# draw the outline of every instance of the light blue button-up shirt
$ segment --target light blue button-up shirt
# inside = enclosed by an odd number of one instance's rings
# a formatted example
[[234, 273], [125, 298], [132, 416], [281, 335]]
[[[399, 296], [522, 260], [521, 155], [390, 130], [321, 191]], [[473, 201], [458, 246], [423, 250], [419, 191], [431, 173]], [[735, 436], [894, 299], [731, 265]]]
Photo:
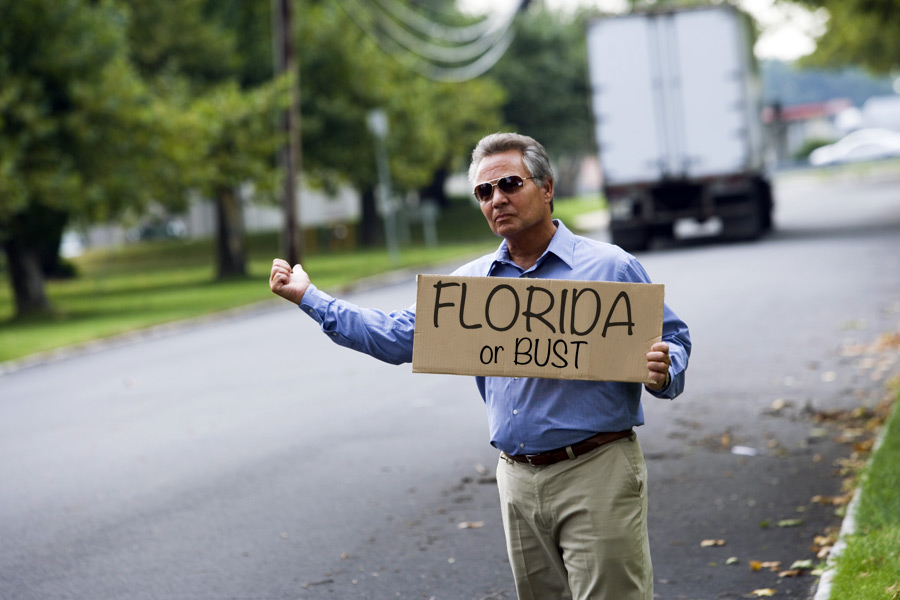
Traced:
[[[640, 401], [643, 385], [635, 383], [504, 377], [476, 377], [476, 384], [486, 405], [492, 445], [510, 454], [533, 454], [567, 446], [601, 432], [621, 431], [644, 424], [644, 417]], [[531, 268], [524, 270], [511, 261], [505, 240], [494, 254], [484, 256], [457, 269], [452, 275], [511, 277], [650, 283], [649, 277], [637, 259], [616, 246], [575, 235], [556, 219], [558, 228], [546, 251]], [[389, 313], [360, 307], [332, 297], [311, 285], [299, 306], [319, 323], [323, 331], [337, 343], [393, 364], [411, 362], [415, 319], [415, 306]], [[670, 386], [658, 392], [647, 389], [654, 396], [673, 399], [682, 392], [691, 346], [687, 325], [666, 304], [664, 311], [662, 339], [670, 345]]]

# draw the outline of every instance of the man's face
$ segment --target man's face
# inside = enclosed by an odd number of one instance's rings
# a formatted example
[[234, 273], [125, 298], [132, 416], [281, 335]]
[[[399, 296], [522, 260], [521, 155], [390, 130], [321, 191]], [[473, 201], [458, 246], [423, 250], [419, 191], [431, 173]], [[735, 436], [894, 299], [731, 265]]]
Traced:
[[514, 149], [506, 152], [488, 156], [481, 161], [475, 180], [476, 184], [493, 180], [510, 175], [517, 175], [524, 179], [524, 185], [508, 195], [495, 186], [492, 197], [488, 200], [480, 203], [481, 210], [493, 232], [497, 235], [507, 239], [514, 238], [532, 229], [544, 224], [551, 219], [550, 202], [553, 196], [553, 185], [552, 180], [546, 182], [541, 188], [531, 179], [520, 152]]

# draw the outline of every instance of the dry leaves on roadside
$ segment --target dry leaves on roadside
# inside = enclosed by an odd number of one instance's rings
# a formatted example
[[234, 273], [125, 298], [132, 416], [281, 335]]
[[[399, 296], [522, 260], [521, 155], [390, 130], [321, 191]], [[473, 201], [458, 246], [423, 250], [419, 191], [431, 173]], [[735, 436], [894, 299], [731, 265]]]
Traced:
[[748, 562], [751, 570], [755, 572], [764, 569], [768, 569], [773, 572], [779, 572], [781, 565], [780, 561], [760, 561], [752, 560]]
[[484, 521], [465, 521], [457, 524], [457, 529], [478, 529], [484, 527]]
[[776, 590], [769, 588], [759, 589], [752, 591], [750, 595], [757, 597], [771, 597], [776, 594]]
[[707, 539], [701, 541], [700, 546], [703, 547], [715, 547], [722, 546], [726, 545], [726, 541], [722, 539]]
[[800, 526], [804, 523], [803, 519], [786, 519], [778, 521], [778, 527], [782, 528], [791, 527], [795, 527]]

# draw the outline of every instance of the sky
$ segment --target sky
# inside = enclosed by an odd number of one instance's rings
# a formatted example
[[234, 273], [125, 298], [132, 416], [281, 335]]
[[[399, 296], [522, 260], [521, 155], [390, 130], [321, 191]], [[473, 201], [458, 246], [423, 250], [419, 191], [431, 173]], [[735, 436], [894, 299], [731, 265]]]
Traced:
[[[827, 17], [823, 11], [813, 13], [799, 6], [771, 0], [738, 0], [738, 4], [759, 22], [762, 31], [755, 47], [756, 56], [761, 59], [777, 59], [790, 61], [812, 52], [815, 48], [814, 37], [822, 32]], [[625, 0], [545, 0], [547, 7], [553, 10], [566, 10], [581, 6], [594, 6], [606, 11], [623, 12], [627, 7]], [[517, 0], [458, 0], [458, 5], [461, 10], [475, 14], [484, 14], [494, 11], [507, 11], [518, 3]]]

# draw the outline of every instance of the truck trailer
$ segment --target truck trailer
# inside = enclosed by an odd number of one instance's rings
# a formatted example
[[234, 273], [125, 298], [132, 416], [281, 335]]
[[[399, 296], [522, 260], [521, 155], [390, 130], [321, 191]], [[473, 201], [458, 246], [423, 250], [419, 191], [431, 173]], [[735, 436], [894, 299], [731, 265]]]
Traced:
[[728, 4], [690, 8], [672, 8], [594, 19], [588, 23], [587, 38], [589, 73], [597, 144], [603, 173], [603, 186], [610, 212], [611, 241], [629, 251], [644, 250], [654, 238], [673, 238], [680, 223], [731, 239], [752, 240], [772, 228], [773, 198], [771, 184], [766, 172], [761, 87], [757, 64], [752, 50], [753, 30], [749, 16]]

